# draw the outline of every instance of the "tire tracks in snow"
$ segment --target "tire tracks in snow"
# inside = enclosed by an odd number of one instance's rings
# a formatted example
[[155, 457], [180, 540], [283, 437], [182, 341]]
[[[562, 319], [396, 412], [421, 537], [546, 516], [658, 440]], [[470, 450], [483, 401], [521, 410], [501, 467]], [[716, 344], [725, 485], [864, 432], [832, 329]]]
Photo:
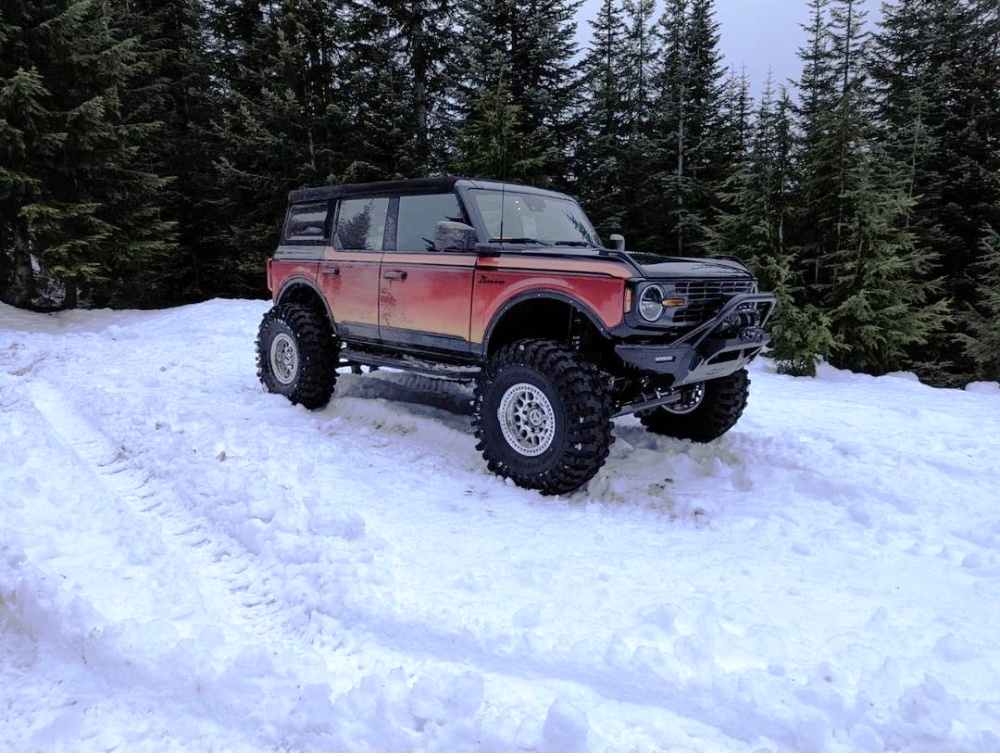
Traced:
[[[484, 677], [517, 681], [523, 686], [544, 689], [553, 700], [566, 686], [589, 691], [594, 698], [642, 708], [665, 710], [736, 739], [744, 727], [700, 702], [713, 701], [712, 690], [651, 673], [628, 658], [620, 664], [608, 660], [609, 649], [593, 651], [594, 664], [583, 666], [572, 650], [562, 654], [525, 639], [511, 646], [509, 637], [438, 626], [431, 621], [378, 610], [383, 601], [368, 602], [371, 596], [357, 568], [329, 576], [330, 569], [346, 565], [320, 560], [288, 565], [276, 563], [273, 555], [261, 569], [250, 565], [257, 555], [229, 531], [233, 524], [221, 518], [213, 522], [205, 504], [196, 507], [175, 483], [162, 481], [138, 453], [108, 435], [53, 384], [37, 378], [29, 387], [35, 406], [57, 436], [108, 493], [127, 522], [129, 517], [145, 521], [160, 535], [164, 551], [155, 562], [185, 566], [191, 592], [201, 593], [205, 623], [226, 625], [228, 646], [251, 648], [262, 638], [281, 637], [302, 646], [319, 643], [326, 655], [342, 657], [352, 646], [383, 649], [384, 675], [396, 666], [441, 675], [470, 664]], [[302, 605], [295, 606], [287, 595], [275, 595], [268, 585], [268, 569], [285, 570], [283, 583], [293, 575], [299, 585], [332, 587], [331, 592], [302, 595]], [[730, 703], [743, 708], [744, 717], [752, 717], [761, 736], [786, 745], [791, 724], [772, 721], [756, 712], [767, 709], [736, 699]], [[392, 388], [390, 401], [420, 402], [426, 386]], [[493, 686], [493, 705], [517, 707], [520, 702], [501, 699], [512, 685]], [[227, 718], [248, 714], [252, 704], [233, 701]], [[463, 398], [458, 391], [440, 401], [458, 412]], [[288, 627], [305, 610], [309, 627], [290, 633]], [[278, 483], [264, 479], [257, 483], [268, 491]], [[287, 669], [283, 672], [303, 677], [302, 669]], [[359, 579], [360, 587], [336, 586]], [[346, 634], [347, 648], [340, 650]]]

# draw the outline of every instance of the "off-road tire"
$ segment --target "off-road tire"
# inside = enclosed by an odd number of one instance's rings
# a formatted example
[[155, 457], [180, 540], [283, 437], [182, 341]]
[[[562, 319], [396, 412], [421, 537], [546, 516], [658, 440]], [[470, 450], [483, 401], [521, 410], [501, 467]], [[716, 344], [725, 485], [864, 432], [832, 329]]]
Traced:
[[744, 368], [730, 375], [706, 382], [704, 388], [704, 396], [698, 407], [686, 414], [676, 414], [660, 408], [639, 416], [641, 423], [651, 432], [679, 439], [687, 439], [698, 442], [708, 442], [719, 438], [734, 426], [742, 414], [748, 402], [750, 380]]
[[309, 409], [320, 409], [327, 405], [333, 392], [337, 376], [338, 346], [326, 317], [312, 308], [303, 305], [283, 304], [272, 308], [264, 317], [260, 325], [256, 344], [258, 376], [266, 392], [284, 395], [294, 404], [300, 404]]
[[487, 363], [477, 380], [473, 405], [473, 425], [480, 450], [490, 471], [512, 480], [521, 487], [538, 490], [545, 494], [562, 494], [574, 491], [589, 481], [605, 462], [612, 439], [609, 399], [596, 371], [588, 361], [559, 343], [545, 340], [523, 340], [504, 347]]

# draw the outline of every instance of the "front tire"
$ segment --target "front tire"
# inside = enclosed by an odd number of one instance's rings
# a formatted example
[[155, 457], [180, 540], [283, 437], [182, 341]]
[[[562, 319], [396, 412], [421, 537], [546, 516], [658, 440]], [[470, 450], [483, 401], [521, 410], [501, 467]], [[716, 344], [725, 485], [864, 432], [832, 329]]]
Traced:
[[479, 449], [492, 472], [511, 479], [521, 487], [538, 490], [545, 494], [560, 494], [572, 492], [587, 483], [604, 463], [612, 440], [609, 401], [597, 373], [589, 363], [559, 343], [542, 340], [525, 340], [504, 347], [489, 362], [478, 379], [475, 392], [473, 422]]
[[259, 328], [257, 342], [257, 374], [266, 392], [284, 395], [294, 404], [300, 404], [309, 409], [319, 409], [327, 405], [332, 394], [336, 380], [337, 355], [337, 343], [326, 318], [307, 306], [291, 304], [274, 306], [264, 317]]
[[661, 435], [698, 442], [708, 442], [719, 438], [734, 426], [742, 414], [748, 402], [750, 380], [744, 368], [730, 375], [706, 382], [700, 402], [694, 409], [681, 414], [671, 412], [661, 407], [639, 416], [642, 424], [650, 431]]

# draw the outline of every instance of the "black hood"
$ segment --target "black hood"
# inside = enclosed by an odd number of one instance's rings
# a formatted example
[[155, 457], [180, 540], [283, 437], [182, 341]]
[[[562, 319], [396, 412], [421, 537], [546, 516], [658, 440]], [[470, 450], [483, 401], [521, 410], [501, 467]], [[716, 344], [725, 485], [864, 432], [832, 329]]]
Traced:
[[640, 252], [626, 252], [625, 254], [641, 272], [644, 277], [651, 278], [744, 278], [752, 276], [748, 268], [740, 262], [734, 259], [712, 258], [692, 258], [670, 257]]

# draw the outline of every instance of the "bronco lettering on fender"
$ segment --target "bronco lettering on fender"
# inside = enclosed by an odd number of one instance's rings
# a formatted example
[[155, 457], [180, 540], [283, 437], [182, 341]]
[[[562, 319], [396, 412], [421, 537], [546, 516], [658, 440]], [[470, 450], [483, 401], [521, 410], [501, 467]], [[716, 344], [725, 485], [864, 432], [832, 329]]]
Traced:
[[747, 267], [733, 259], [676, 258], [605, 247], [579, 205], [566, 195], [537, 188], [478, 179], [436, 178], [314, 188], [291, 192], [282, 236], [267, 269], [274, 305], [261, 322], [257, 340], [257, 371], [265, 389], [313, 409], [327, 405], [340, 370], [374, 366], [397, 368], [447, 380], [475, 381], [473, 428], [489, 470], [547, 494], [568, 493], [586, 484], [603, 464], [610, 448], [612, 417], [634, 413], [651, 432], [700, 441], [712, 441], [734, 426], [747, 403], [749, 381], [745, 367], [770, 341], [764, 328], [776, 305], [775, 295], [761, 292]]

